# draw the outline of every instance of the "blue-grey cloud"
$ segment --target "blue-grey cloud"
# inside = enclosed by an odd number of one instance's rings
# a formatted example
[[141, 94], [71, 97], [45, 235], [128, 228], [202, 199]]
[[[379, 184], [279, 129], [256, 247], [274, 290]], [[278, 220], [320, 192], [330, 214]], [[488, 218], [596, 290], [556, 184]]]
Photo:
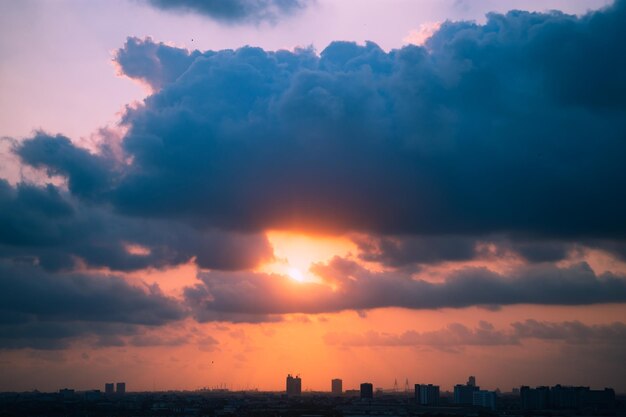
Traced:
[[162, 219], [130, 218], [113, 213], [105, 206], [84, 204], [51, 185], [45, 187], [23, 184], [14, 187], [0, 179], [0, 258], [34, 262], [49, 271], [73, 269], [79, 261], [89, 267], [126, 271], [148, 268], [165, 268], [189, 262], [193, 259], [202, 268], [233, 270], [252, 268], [264, 261], [272, 259], [273, 252], [265, 236], [258, 234], [242, 234], [210, 229], [196, 228], [184, 223]]
[[542, 305], [587, 305], [601, 303], [626, 302], [626, 276], [607, 273], [597, 275], [585, 262], [565, 269], [549, 264], [539, 264], [521, 267], [506, 275], [502, 275], [484, 268], [466, 267], [451, 273], [442, 282], [433, 282], [398, 271], [384, 272], [373, 272], [353, 261], [337, 257], [326, 264], [317, 264], [311, 270], [325, 282], [296, 282], [288, 277], [279, 275], [249, 272], [208, 272], [198, 274], [202, 283], [186, 289], [185, 299], [199, 321], [223, 320], [244, 321], [251, 317], [256, 321], [271, 318], [276, 315], [295, 313], [319, 313], [392, 307], [415, 309], [462, 308], [473, 306], [482, 306], [493, 308], [505, 305], [527, 304]]
[[264, 21], [275, 22], [279, 17], [293, 13], [298, 10], [303, 8], [312, 0], [200, 0], [146, 0], [153, 6], [165, 10], [196, 13], [207, 16], [219, 21], [228, 23], [259, 22]]
[[121, 70], [158, 88], [139, 108], [129, 109], [123, 121], [129, 129], [121, 145], [133, 163], [96, 182], [107, 165], [96, 160], [87, 165], [84, 153], [68, 149], [68, 160], [46, 155], [47, 142], [37, 138], [24, 142], [18, 152], [24, 161], [68, 176], [71, 190], [84, 198], [104, 198], [120, 210], [131, 215], [188, 219], [216, 227], [246, 230], [293, 228], [376, 231], [381, 233], [470, 234], [522, 232], [533, 235], [609, 237], [623, 239], [626, 229], [621, 215], [626, 209], [626, 197], [615, 191], [626, 187], [626, 171], [622, 169], [626, 130], [626, 85], [625, 30], [626, 2], [620, 0], [610, 8], [579, 17], [556, 13], [511, 12], [505, 15], [490, 14], [486, 24], [445, 22], [424, 47], [409, 46], [386, 53], [373, 43], [332, 42], [318, 57], [310, 50], [270, 52], [250, 47], [223, 51], [191, 52], [133, 38], [117, 54]]
[[566, 240], [522, 236], [518, 235], [502, 236], [495, 235], [475, 236], [453, 235], [355, 235], [352, 239], [359, 249], [358, 257], [363, 260], [397, 268], [422, 264], [435, 264], [445, 262], [461, 262], [479, 259], [487, 259], [504, 258], [511, 255], [516, 255], [525, 261], [530, 263], [557, 262], [572, 256], [578, 256], [590, 249], [600, 250], [606, 252], [617, 259], [626, 260], [626, 242], [619, 239], [588, 239]]
[[450, 261], [465, 261], [472, 260], [480, 256], [480, 251], [478, 247], [480, 240], [474, 237], [460, 236], [372, 236], [357, 236], [352, 240], [357, 244], [360, 259], [370, 262], [377, 262], [388, 266], [399, 267], [414, 264], [429, 264]]
[[69, 190], [74, 194], [83, 198], [95, 198], [104, 190], [110, 188], [115, 168], [115, 161], [102, 155], [95, 155], [84, 149], [74, 146], [68, 138], [61, 135], [51, 136], [38, 131], [30, 140], [23, 142], [16, 151], [19, 156], [30, 165], [36, 168], [44, 168], [50, 176], [59, 175], [67, 177]]
[[84, 273], [66, 273], [50, 274], [35, 266], [16, 265], [11, 262], [0, 262], [0, 308], [3, 312], [3, 321], [21, 321], [22, 317], [32, 316], [43, 320], [50, 319], [119, 322], [137, 324], [156, 325], [183, 318], [184, 310], [175, 300], [162, 294], [157, 286], [148, 286], [144, 289], [132, 286], [119, 277]]
[[113, 338], [117, 340], [120, 336], [141, 335], [145, 327], [161, 326], [188, 317], [187, 309], [177, 300], [163, 294], [157, 286], [134, 286], [113, 275], [74, 272], [50, 273], [35, 265], [2, 260], [0, 266], [0, 348], [22, 348], [55, 349], [67, 347], [71, 341], [79, 337], [90, 336], [102, 338], [98, 344], [105, 344], [105, 340]]
[[[28, 284], [37, 287], [29, 274], [47, 284], [52, 273], [69, 274], [78, 259], [90, 266], [124, 271], [180, 264], [194, 257], [201, 267], [226, 270], [248, 269], [272, 256], [262, 230], [359, 231], [373, 240], [360, 242], [361, 258], [396, 267], [412, 264], [469, 260], [481, 256], [475, 242], [501, 235], [497, 245], [535, 263], [504, 276], [485, 269], [462, 269], [440, 282], [431, 282], [396, 271], [376, 274], [341, 258], [314, 268], [317, 274], [337, 287], [316, 283], [296, 283], [285, 277], [249, 272], [208, 272], [200, 274], [201, 284], [186, 289], [185, 298], [197, 320], [265, 321], [279, 319], [281, 314], [363, 310], [382, 307], [436, 308], [522, 304], [581, 305], [626, 301], [625, 277], [618, 274], [596, 274], [585, 263], [564, 269], [551, 265], [579, 246], [597, 247], [624, 258], [626, 195], [626, 172], [623, 168], [626, 131], [626, 1], [619, 0], [611, 7], [579, 17], [562, 14], [515, 12], [489, 15], [486, 23], [446, 22], [423, 47], [409, 46], [386, 53], [374, 43], [333, 42], [318, 55], [311, 49], [272, 52], [250, 47], [219, 51], [190, 51], [130, 37], [115, 57], [122, 73], [150, 85], [154, 92], [141, 105], [127, 109], [122, 121], [126, 132], [121, 142], [122, 158], [102, 148], [93, 153], [77, 146], [69, 138], [38, 132], [14, 148], [23, 163], [67, 178], [68, 193], [55, 187], [0, 184], [0, 254]], [[140, 255], [127, 249], [133, 243], [148, 250]]]

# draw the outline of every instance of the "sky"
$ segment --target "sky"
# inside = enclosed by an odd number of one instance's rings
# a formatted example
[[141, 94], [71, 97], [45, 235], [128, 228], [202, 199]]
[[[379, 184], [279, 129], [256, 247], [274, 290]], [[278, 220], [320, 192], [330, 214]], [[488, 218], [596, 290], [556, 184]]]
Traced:
[[46, 1], [0, 1], [0, 267], [0, 391], [102, 389], [105, 382], [126, 381], [128, 391], [211, 388], [283, 390], [287, 373], [302, 375], [304, 390], [330, 390], [330, 379], [341, 377], [347, 390], [367, 381], [385, 389], [398, 384], [433, 383], [448, 391], [474, 374], [480, 387], [508, 391], [521, 385], [571, 384], [626, 391], [626, 210], [624, 157], [626, 153], [626, 1], [235, 0], [231, 2], [182, 0]]

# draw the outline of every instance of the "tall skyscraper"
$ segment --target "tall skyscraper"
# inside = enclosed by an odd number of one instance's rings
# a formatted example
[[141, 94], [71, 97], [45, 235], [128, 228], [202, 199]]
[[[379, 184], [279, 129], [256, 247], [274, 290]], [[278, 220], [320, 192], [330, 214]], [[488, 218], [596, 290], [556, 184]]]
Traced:
[[105, 394], [110, 395], [114, 394], [114, 383], [105, 383]]
[[286, 379], [286, 392], [288, 396], [294, 396], [301, 395], [301, 379], [298, 375], [294, 377], [290, 374], [289, 373]]
[[332, 379], [331, 384], [331, 391], [333, 395], [342, 395], [343, 391], [342, 386], [342, 380], [340, 379]]
[[476, 386], [476, 380], [475, 376], [469, 376], [468, 380], [466, 385], [469, 386]]
[[116, 394], [119, 395], [124, 395], [126, 390], [125, 382], [119, 382], [117, 383], [116, 384]]
[[360, 398], [363, 399], [372, 399], [373, 397], [373, 384], [371, 383], [362, 383], [360, 386]]

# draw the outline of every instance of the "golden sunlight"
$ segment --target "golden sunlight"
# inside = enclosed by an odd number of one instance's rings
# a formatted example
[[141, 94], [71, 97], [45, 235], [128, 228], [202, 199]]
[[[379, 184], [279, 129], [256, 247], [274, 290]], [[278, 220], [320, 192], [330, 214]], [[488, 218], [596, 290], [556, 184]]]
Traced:
[[336, 256], [347, 256], [351, 253], [356, 253], [356, 246], [351, 240], [343, 236], [330, 236], [310, 235], [296, 232], [268, 231], [266, 235], [274, 250], [276, 261], [263, 265], [259, 268], [259, 272], [274, 273], [288, 276], [292, 279], [299, 282], [314, 281], [319, 280], [308, 270], [314, 262], [325, 262]]
[[290, 268], [288, 273], [289, 277], [296, 281], [301, 282], [303, 282], [305, 279], [304, 275], [299, 269], [295, 268]]

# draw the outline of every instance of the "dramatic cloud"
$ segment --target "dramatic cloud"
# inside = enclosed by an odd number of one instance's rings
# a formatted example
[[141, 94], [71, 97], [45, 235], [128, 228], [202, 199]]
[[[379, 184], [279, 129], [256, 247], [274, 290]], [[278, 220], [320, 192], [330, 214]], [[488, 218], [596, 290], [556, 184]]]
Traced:
[[226, 1], [220, 0], [146, 0], [152, 5], [161, 9], [167, 10], [191, 12], [198, 13], [212, 18], [216, 20], [229, 23], [252, 22], [268, 21], [273, 22], [281, 15], [293, 13], [293, 12], [306, 6], [311, 0], [230, 0]]
[[[626, 2], [618, 1], [613, 7], [578, 18], [560, 13], [511, 12], [505, 15], [490, 14], [486, 24], [444, 22], [423, 47], [409, 46], [386, 53], [373, 43], [332, 42], [318, 57], [310, 49], [270, 52], [250, 47], [222, 51], [192, 52], [133, 38], [116, 55], [121, 71], [158, 89], [140, 108], [129, 109], [123, 121], [129, 129], [121, 144], [132, 164], [115, 169], [95, 155], [90, 156], [60, 138], [26, 140], [18, 151], [24, 161], [68, 177], [71, 191], [84, 199], [109, 201], [119, 210], [136, 216], [173, 217], [221, 228], [252, 230], [290, 228], [375, 231], [381, 233], [472, 235], [516, 232], [538, 235], [623, 239], [626, 233], [622, 213], [626, 211], [626, 196], [615, 191], [626, 187], [626, 172], [622, 167], [625, 145], [626, 49]], [[455, 251], [459, 257], [468, 257], [471, 249], [461, 242]], [[54, 147], [64, 148], [62, 159]]]
[[143, 288], [132, 286], [119, 277], [104, 275], [80, 273], [63, 273], [51, 274], [35, 266], [2, 261], [0, 267], [0, 347], [23, 347], [54, 348], [66, 346], [67, 339], [85, 335], [114, 336], [138, 333], [138, 326], [158, 326], [184, 318], [187, 314], [186, 309], [177, 301], [162, 294], [157, 286], [147, 286]]
[[186, 289], [185, 297], [198, 320], [262, 321], [277, 315], [291, 313], [316, 313], [335, 312], [349, 309], [358, 310], [389, 307], [400, 307], [414, 309], [461, 308], [475, 305], [490, 307], [519, 304], [560, 305], [583, 305], [626, 301], [626, 277], [609, 274], [596, 275], [587, 264], [582, 263], [568, 268], [559, 268], [550, 264], [522, 267], [504, 276], [483, 268], [464, 268], [451, 273], [442, 282], [434, 282], [398, 272], [372, 272], [352, 261], [335, 257], [329, 264], [318, 264], [312, 269], [324, 282], [297, 282], [284, 276], [270, 274], [243, 272], [209, 272], [200, 274], [201, 284]]
[[[626, 174], [622, 162], [626, 151], [626, 25], [626, 1], [620, 0], [609, 8], [578, 17], [555, 12], [491, 14], [484, 25], [467, 22], [444, 22], [422, 46], [410, 45], [387, 53], [373, 43], [333, 42], [318, 55], [314, 50], [272, 51], [249, 47], [218, 51], [191, 51], [132, 37], [114, 56], [120, 73], [149, 85], [153, 92], [141, 105], [128, 107], [121, 122], [124, 133], [115, 151], [105, 143], [95, 150], [83, 149], [66, 137], [38, 132], [14, 146], [21, 163], [66, 180], [67, 187], [0, 184], [0, 277], [5, 345], [34, 346], [48, 341], [29, 339], [28, 334], [46, 334], [46, 319], [57, 325], [64, 341], [87, 326], [67, 327], [77, 316], [84, 323], [98, 322], [103, 345], [138, 335], [124, 326], [161, 326], [191, 313], [198, 321], [260, 322], [280, 320], [282, 314], [331, 312], [392, 307], [427, 309], [514, 305], [585, 305], [626, 301], [626, 278], [622, 272], [598, 273], [584, 263], [568, 267], [554, 265], [578, 248], [598, 248], [624, 259], [625, 251]], [[264, 232], [273, 229], [355, 234], [359, 260], [382, 264], [384, 272], [371, 271], [353, 260], [337, 258], [313, 268], [320, 281], [298, 282], [284, 276], [254, 272], [256, 267], [274, 257]], [[142, 291], [113, 276], [71, 272], [79, 268], [130, 271], [179, 265], [193, 260], [201, 269], [198, 284], [184, 290], [185, 307], [152, 288]], [[218, 2], [152, 2], [158, 6], [204, 12], [224, 21], [259, 20], [298, 8], [301, 2], [232, 2], [218, 10]], [[484, 256], [486, 247], [493, 256], [512, 253], [518, 257], [506, 274], [461, 264]], [[476, 330], [447, 329], [460, 339], [514, 344], [510, 334], [482, 327]], [[461, 263], [437, 282], [403, 266], [449, 261]], [[519, 333], [540, 334], [543, 324], [521, 323]], [[149, 335], [133, 339], [137, 344], [150, 343]], [[421, 340], [436, 340], [436, 335], [420, 335]], [[176, 336], [161, 343], [180, 343]]]
[[200, 267], [215, 269], [242, 269], [251, 268], [273, 257], [272, 249], [264, 236], [256, 234], [248, 235], [196, 228], [176, 221], [130, 218], [114, 214], [104, 207], [83, 204], [52, 185], [43, 188], [26, 184], [13, 187], [0, 179], [0, 258], [31, 260], [48, 270], [71, 269], [80, 261], [91, 267], [104, 267], [114, 270], [129, 271], [151, 267], [160, 268], [186, 263], [193, 258]]
[[477, 327], [473, 329], [458, 323], [453, 323], [440, 330], [419, 332], [411, 330], [400, 334], [394, 334], [374, 332], [368, 332], [364, 334], [339, 333], [335, 332], [326, 334], [325, 339], [327, 344], [358, 347], [365, 346], [427, 346], [446, 351], [456, 351], [456, 348], [467, 346], [490, 346], [513, 345], [521, 344], [523, 339], [537, 339], [547, 341], [558, 341], [579, 344], [605, 344], [626, 347], [626, 324], [619, 322], [609, 324], [587, 325], [578, 321], [556, 322], [539, 322], [534, 319], [512, 323], [510, 329], [498, 330], [490, 323], [481, 321]]
[[470, 237], [460, 236], [410, 236], [398, 237], [386, 236], [382, 237], [366, 236], [358, 236], [354, 240], [360, 250], [359, 257], [365, 261], [378, 262], [390, 266], [398, 267], [416, 263], [436, 263], [446, 261], [465, 261], [473, 259], [478, 256], [478, 240]]
[[480, 236], [436, 235], [394, 236], [357, 235], [353, 239], [359, 250], [359, 259], [370, 262], [376, 262], [389, 267], [402, 267], [415, 264], [434, 264], [444, 262], [462, 262], [471, 260], [503, 258], [514, 255], [529, 263], [556, 262], [566, 259], [573, 253], [581, 253], [588, 249], [599, 249], [618, 259], [626, 260], [626, 241], [615, 239], [593, 239], [563, 240], [544, 238], [531, 238], [516, 236], [500, 236], [496, 235]]
[[475, 237], [471, 236], [428, 235], [414, 236], [370, 236], [358, 236], [353, 239], [358, 246], [360, 259], [371, 262], [377, 262], [390, 267], [401, 267], [414, 264], [433, 264], [443, 262], [460, 262], [478, 259], [501, 258], [513, 253], [528, 262], [556, 262], [567, 258], [571, 251], [583, 248], [585, 244], [590, 247], [597, 247], [610, 252], [619, 257], [622, 255], [615, 250], [621, 246], [615, 243], [616, 249], [604, 242], [598, 242], [588, 241], [579, 243], [564, 241], [544, 239], [528, 239], [516, 237], [490, 236]]

